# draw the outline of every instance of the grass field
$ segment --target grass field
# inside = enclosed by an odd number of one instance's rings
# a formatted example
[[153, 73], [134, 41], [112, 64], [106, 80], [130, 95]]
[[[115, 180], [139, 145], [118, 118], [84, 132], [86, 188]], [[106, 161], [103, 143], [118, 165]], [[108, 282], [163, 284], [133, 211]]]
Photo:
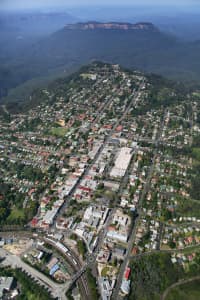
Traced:
[[67, 128], [59, 127], [53, 127], [50, 131], [51, 134], [56, 136], [61, 137], [65, 136], [67, 134], [68, 130]]
[[24, 217], [24, 211], [25, 210], [21, 209], [14, 208], [11, 212], [9, 216], [8, 215], [8, 219], [12, 224], [12, 221], [19, 219], [23, 219]]
[[199, 218], [200, 216], [200, 201], [193, 201], [189, 199], [182, 199], [184, 200], [179, 200], [177, 208], [177, 214], [180, 216], [184, 216], [195, 217]]
[[166, 298], [166, 300], [196, 300], [200, 299], [200, 280], [196, 280], [196, 281], [182, 285], [173, 289], [168, 295]]

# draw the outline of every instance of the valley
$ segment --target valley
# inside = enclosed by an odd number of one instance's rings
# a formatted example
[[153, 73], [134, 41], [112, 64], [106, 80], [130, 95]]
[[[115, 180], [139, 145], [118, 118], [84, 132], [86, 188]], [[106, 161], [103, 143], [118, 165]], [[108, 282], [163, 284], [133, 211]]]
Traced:
[[[26, 42], [25, 46], [22, 41], [17, 41], [22, 45], [18, 47], [24, 49], [8, 55], [9, 51], [5, 50], [5, 55], [0, 58], [0, 94], [1, 102], [20, 102], [27, 101], [32, 90], [42, 85], [46, 85], [56, 78], [65, 76], [79, 69], [80, 66], [95, 61], [102, 61], [110, 63], [117, 63], [132, 70], [136, 69], [141, 71], [163, 75], [171, 79], [173, 79], [191, 84], [198, 84], [200, 76], [199, 70], [200, 68], [199, 63], [200, 43], [197, 41], [186, 41], [160, 30], [151, 23], [140, 22], [135, 24], [119, 22], [109, 22], [105, 23], [91, 22], [86, 22], [82, 23], [72, 23], [53, 33], [41, 37], [36, 40]], [[2, 46], [5, 47], [5, 42], [2, 42]], [[9, 42], [13, 42], [13, 37]]]

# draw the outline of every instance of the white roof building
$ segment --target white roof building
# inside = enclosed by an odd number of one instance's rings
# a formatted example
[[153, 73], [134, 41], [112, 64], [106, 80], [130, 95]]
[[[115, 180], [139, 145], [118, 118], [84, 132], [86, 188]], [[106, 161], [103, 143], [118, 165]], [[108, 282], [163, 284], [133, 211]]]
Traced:
[[123, 177], [125, 174], [131, 160], [133, 154], [132, 153], [132, 148], [124, 147], [120, 149], [120, 151], [115, 162], [115, 164], [110, 173], [110, 176], [113, 177], [117, 178], [118, 177]]
[[130, 292], [130, 282], [131, 284], [130, 280], [123, 280], [122, 283], [121, 287], [121, 291], [126, 295], [128, 295]]
[[128, 239], [128, 233], [124, 233], [126, 232], [122, 233], [117, 231], [111, 231], [111, 230], [107, 232], [107, 237], [111, 239], [121, 241], [119, 242], [124, 242], [126, 243]]
[[14, 279], [13, 277], [0, 277], [0, 299], [3, 299], [3, 295], [5, 291], [6, 292], [10, 291], [13, 283]]

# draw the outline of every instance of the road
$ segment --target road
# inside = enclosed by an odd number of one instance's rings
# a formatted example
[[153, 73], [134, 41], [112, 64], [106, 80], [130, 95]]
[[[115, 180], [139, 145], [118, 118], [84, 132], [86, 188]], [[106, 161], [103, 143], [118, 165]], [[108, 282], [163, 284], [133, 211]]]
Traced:
[[200, 242], [199, 244], [190, 246], [187, 246], [183, 248], [177, 249], [156, 250], [154, 250], [143, 252], [139, 254], [134, 255], [132, 258], [133, 259], [137, 259], [144, 256], [149, 256], [153, 254], [160, 253], [181, 253], [185, 251], [193, 249], [195, 247], [200, 247]]
[[126, 268], [129, 263], [130, 257], [131, 257], [131, 253], [135, 238], [137, 230], [137, 227], [143, 215], [142, 212], [142, 208], [144, 199], [150, 188], [150, 184], [154, 170], [155, 165], [157, 156], [158, 149], [157, 147], [159, 143], [163, 130], [165, 122], [165, 119], [167, 112], [165, 112], [162, 124], [156, 138], [155, 145], [155, 149], [154, 149], [152, 162], [146, 182], [144, 186], [138, 206], [137, 211], [138, 211], [139, 217], [135, 219], [134, 227], [131, 234], [128, 242], [128, 246], [126, 256], [121, 266], [118, 274], [117, 283], [114, 289], [111, 299], [115, 300], [120, 298], [119, 292], [120, 294], [120, 289], [124, 273]]
[[[127, 253], [126, 251], [126, 256], [120, 268], [118, 275], [117, 283], [113, 292], [112, 297], [113, 300], [119, 298], [119, 293], [123, 277], [123, 275], [127, 266], [128, 265], [131, 254], [132, 249], [136, 234], [137, 230], [137, 227], [141, 218], [141, 216], [135, 219], [134, 227], [129, 239], [128, 244]], [[141, 195], [140, 204], [138, 208], [138, 212], [140, 215], [140, 209], [142, 205], [144, 198], [149, 188], [149, 186], [152, 176], [153, 173], [156, 156], [155, 154], [154, 157], [147, 180]]]

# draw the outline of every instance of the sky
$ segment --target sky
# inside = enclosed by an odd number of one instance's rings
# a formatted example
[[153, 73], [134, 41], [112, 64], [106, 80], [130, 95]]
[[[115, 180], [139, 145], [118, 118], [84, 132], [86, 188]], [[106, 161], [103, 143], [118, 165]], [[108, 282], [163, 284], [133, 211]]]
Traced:
[[3, 10], [19, 10], [34, 9], [60, 7], [80, 6], [87, 5], [95, 6], [104, 5], [108, 5], [112, 6], [121, 5], [125, 6], [126, 5], [139, 5], [143, 4], [148, 5], [177, 5], [189, 5], [196, 4], [200, 3], [200, 0], [0, 0], [0, 11]]

